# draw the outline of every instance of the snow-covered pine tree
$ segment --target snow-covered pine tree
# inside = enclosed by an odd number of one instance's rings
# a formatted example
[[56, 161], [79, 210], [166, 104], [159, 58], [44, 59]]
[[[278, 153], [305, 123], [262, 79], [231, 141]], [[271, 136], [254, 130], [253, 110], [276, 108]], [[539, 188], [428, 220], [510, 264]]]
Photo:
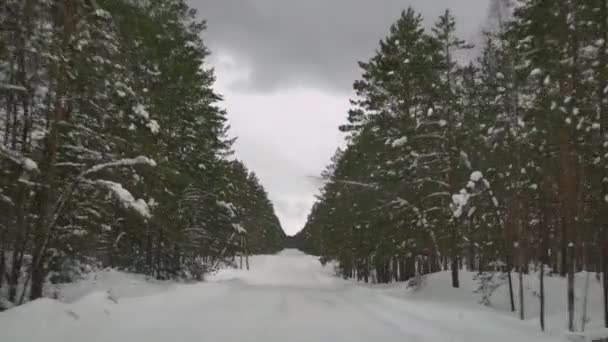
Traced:
[[[199, 277], [212, 260], [228, 259], [239, 250], [229, 237], [238, 229], [225, 201], [236, 189], [229, 189], [224, 166], [233, 140], [227, 137], [226, 113], [216, 105], [222, 99], [213, 89], [214, 75], [204, 62], [209, 52], [200, 38], [205, 26], [183, 0], [158, 1], [128, 0], [67, 0], [62, 2], [8, 0], [0, 12], [0, 120], [2, 124], [0, 154], [0, 207], [3, 213], [0, 224], [0, 294], [15, 303], [42, 296], [45, 279], [62, 280], [71, 264], [83, 262], [141, 272], [161, 278], [186, 276]], [[256, 230], [249, 238], [258, 239], [260, 249], [277, 249], [283, 238], [279, 223], [260, 184], [254, 190], [262, 204], [249, 213], [273, 222], [271, 230]], [[206, 228], [206, 239], [191, 239], [193, 225]], [[188, 208], [191, 222], [180, 219], [180, 208]]]

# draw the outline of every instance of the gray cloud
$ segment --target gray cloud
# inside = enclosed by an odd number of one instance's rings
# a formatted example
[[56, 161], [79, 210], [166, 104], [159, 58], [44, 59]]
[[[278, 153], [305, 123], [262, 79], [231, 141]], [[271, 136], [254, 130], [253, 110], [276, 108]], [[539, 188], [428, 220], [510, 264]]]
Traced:
[[446, 8], [450, 8], [458, 19], [459, 34], [465, 39], [474, 40], [478, 39], [480, 26], [486, 16], [490, 0], [273, 0], [191, 0], [192, 5], [199, 10], [199, 15], [208, 21], [209, 28], [204, 37], [213, 51], [222, 51], [235, 57], [249, 72], [247, 76], [235, 81], [230, 86], [240, 91], [253, 92], [273, 91], [285, 87], [308, 86], [323, 87], [342, 92], [350, 91], [351, 82], [359, 75], [356, 61], [369, 59], [380, 39], [387, 35], [390, 24], [398, 17], [401, 10], [411, 5], [425, 17], [427, 26], [431, 25]]

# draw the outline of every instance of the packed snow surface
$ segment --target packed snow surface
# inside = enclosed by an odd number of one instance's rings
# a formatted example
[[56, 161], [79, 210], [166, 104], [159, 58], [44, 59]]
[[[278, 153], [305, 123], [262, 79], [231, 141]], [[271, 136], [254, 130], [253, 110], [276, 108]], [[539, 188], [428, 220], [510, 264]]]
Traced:
[[[219, 342], [276, 341], [309, 342], [313, 341], [350, 342], [364, 341], [401, 342], [490, 342], [556, 341], [555, 336], [541, 334], [535, 325], [519, 321], [512, 316], [475, 303], [471, 291], [462, 289], [451, 289], [445, 272], [437, 275], [437, 281], [428, 284], [428, 290], [407, 291], [403, 284], [380, 286], [367, 286], [336, 278], [330, 267], [322, 267], [316, 258], [293, 250], [286, 250], [275, 256], [257, 256], [251, 258], [251, 271], [224, 270], [210, 277], [206, 283], [180, 284], [149, 283], [144, 280], [131, 280], [127, 290], [119, 273], [107, 273], [102, 278], [85, 280], [78, 290], [71, 289], [71, 301], [63, 302], [44, 298], [0, 314], [0, 340], [15, 342], [72, 342], [89, 341], [125, 342], [208, 341]], [[94, 283], [93, 292], [84, 295], [83, 291]], [[440, 298], [448, 293], [451, 301]]]

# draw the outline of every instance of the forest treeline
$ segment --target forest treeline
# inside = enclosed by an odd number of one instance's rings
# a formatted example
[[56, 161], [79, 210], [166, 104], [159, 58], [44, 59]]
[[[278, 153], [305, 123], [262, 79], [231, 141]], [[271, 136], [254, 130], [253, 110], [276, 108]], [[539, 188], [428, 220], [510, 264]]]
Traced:
[[213, 90], [214, 74], [206, 62], [209, 52], [201, 37], [206, 23], [197, 20], [195, 11], [182, 0], [4, 0], [0, 5], [0, 296], [14, 305], [42, 296], [45, 282], [69, 281], [85, 266], [115, 267], [160, 278], [200, 279], [208, 272], [244, 253], [271, 253], [282, 249], [284, 234], [267, 194], [254, 173], [232, 157], [226, 114], [218, 104], [222, 97]]
[[[608, 124], [608, 0], [522, 0], [518, 1], [496, 0], [491, 2], [491, 27], [484, 35], [484, 43], [475, 61], [465, 62], [473, 47], [456, 35], [456, 21], [447, 10], [430, 29], [424, 27], [422, 17], [410, 8], [402, 13], [369, 61], [360, 63], [362, 77], [354, 83], [355, 94], [347, 122], [339, 129], [347, 134], [347, 147], [338, 151], [323, 175], [326, 181], [302, 231], [297, 238], [307, 251], [321, 256], [323, 260], [337, 260], [342, 276], [367, 281], [387, 282], [450, 269], [452, 286], [459, 287], [459, 269], [478, 271], [484, 280], [491, 274], [505, 274], [511, 290], [511, 307], [515, 310], [512, 286], [520, 286], [523, 301], [523, 274], [538, 269], [540, 280], [541, 325], [544, 329], [544, 276], [547, 272], [567, 277], [569, 290], [563, 296], [568, 305], [570, 330], [574, 330], [574, 273], [585, 270], [603, 275], [604, 297], [608, 301]], [[511, 271], [519, 272], [519, 285], [511, 277]], [[522, 302], [520, 316], [524, 317]]]

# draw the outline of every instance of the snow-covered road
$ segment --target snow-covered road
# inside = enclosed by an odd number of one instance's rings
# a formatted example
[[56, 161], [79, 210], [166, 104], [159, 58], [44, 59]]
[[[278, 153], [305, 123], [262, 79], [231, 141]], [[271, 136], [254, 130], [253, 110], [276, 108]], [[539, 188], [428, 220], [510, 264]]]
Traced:
[[214, 276], [207, 283], [174, 286], [155, 294], [138, 297], [108, 299], [107, 292], [95, 292], [69, 304], [44, 299], [0, 314], [0, 341], [23, 342], [127, 341], [166, 342], [198, 341], [221, 342], [274, 341], [307, 342], [322, 341], [341, 342], [373, 341], [392, 342], [459, 341], [473, 342], [554, 341], [508, 316], [488, 311], [486, 308], [418, 300], [396, 295], [395, 287], [388, 289], [366, 287], [336, 278], [313, 257], [291, 250], [287, 250], [275, 256], [260, 256], [252, 258], [252, 271], [225, 270]]

